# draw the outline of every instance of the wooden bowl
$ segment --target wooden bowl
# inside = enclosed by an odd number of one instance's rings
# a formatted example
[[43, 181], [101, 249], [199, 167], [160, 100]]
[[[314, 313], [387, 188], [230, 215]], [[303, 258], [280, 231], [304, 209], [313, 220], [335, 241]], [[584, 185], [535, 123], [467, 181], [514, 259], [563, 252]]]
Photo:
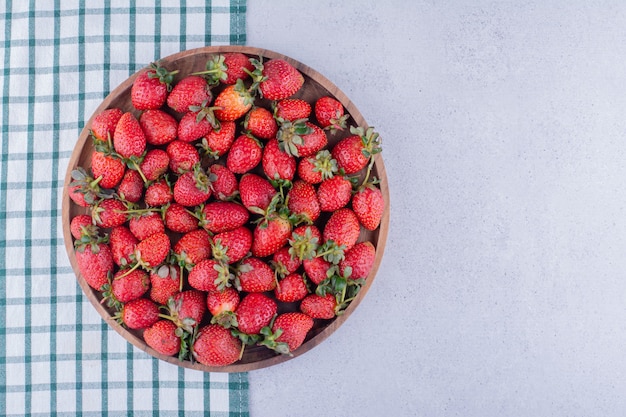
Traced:
[[[272, 366], [303, 354], [326, 339], [331, 334], [352, 314], [368, 291], [374, 279], [383, 256], [388, 231], [389, 215], [389, 194], [387, 178], [381, 154], [376, 155], [373, 174], [381, 180], [380, 185], [386, 204], [380, 227], [373, 232], [362, 228], [359, 241], [370, 240], [376, 248], [376, 256], [373, 268], [360, 292], [343, 313], [331, 320], [316, 320], [304, 343], [291, 356], [278, 354], [268, 348], [257, 346], [247, 346], [242, 359], [235, 364], [223, 367], [211, 367], [162, 355], [147, 346], [142, 337], [142, 332], [127, 329], [112, 319], [113, 311], [101, 303], [102, 295], [90, 287], [79, 272], [74, 252], [73, 239], [70, 230], [70, 221], [75, 215], [88, 213], [88, 210], [73, 203], [68, 195], [68, 185], [71, 181], [71, 171], [78, 167], [90, 168], [90, 157], [93, 147], [89, 129], [95, 115], [108, 108], [116, 107], [139, 116], [139, 112], [133, 108], [130, 99], [130, 91], [137, 73], [126, 80], [109, 94], [86, 123], [78, 139], [67, 168], [62, 204], [62, 223], [66, 250], [79, 284], [92, 305], [107, 323], [124, 338], [138, 348], [157, 358], [183, 367], [212, 372], [242, 372]], [[305, 81], [304, 86], [294, 97], [303, 99], [313, 104], [317, 98], [327, 95], [333, 96], [341, 102], [350, 116], [348, 125], [367, 127], [367, 123], [357, 108], [344, 93], [325, 77], [309, 67], [293, 59], [269, 50], [243, 46], [218, 46], [200, 48], [182, 52], [163, 58], [160, 62], [166, 69], [179, 69], [175, 82], [185, 75], [205, 69], [205, 65], [210, 55], [225, 52], [241, 52], [255, 58], [261, 57], [265, 60], [276, 59], [285, 59], [293, 65], [304, 75]], [[328, 135], [329, 149], [342, 138], [349, 135], [348, 130]], [[270, 101], [261, 101], [262, 106], [269, 108]]]

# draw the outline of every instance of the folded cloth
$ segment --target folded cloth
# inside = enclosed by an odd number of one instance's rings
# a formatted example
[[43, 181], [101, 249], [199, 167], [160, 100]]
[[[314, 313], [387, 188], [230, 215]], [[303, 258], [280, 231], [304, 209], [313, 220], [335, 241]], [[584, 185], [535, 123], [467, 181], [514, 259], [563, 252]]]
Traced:
[[0, 414], [5, 415], [173, 415], [248, 416], [248, 374], [205, 373], [176, 366], [155, 359], [128, 343], [105, 323], [84, 296], [75, 278], [65, 251], [60, 218], [64, 176], [71, 153], [85, 122], [108, 93], [131, 74], [159, 58], [183, 50], [209, 45], [245, 43], [246, 0], [106, 1], [0, 1], [0, 61], [3, 69], [0, 76], [1, 100], [0, 225]]

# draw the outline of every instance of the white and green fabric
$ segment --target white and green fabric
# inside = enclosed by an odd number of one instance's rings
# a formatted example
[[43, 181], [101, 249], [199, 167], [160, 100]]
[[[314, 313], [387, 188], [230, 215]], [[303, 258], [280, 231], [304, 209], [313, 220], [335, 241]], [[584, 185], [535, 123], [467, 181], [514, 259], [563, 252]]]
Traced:
[[131, 74], [159, 58], [183, 50], [209, 45], [245, 43], [246, 0], [113, 1], [5, 0], [0, 3], [1, 118], [0, 205], [0, 415], [121, 415], [248, 416], [248, 382], [246, 374], [205, 373], [178, 367], [155, 359], [128, 343], [105, 323], [83, 295], [71, 268], [64, 247], [60, 215], [64, 176], [71, 153], [85, 122], [108, 93]]

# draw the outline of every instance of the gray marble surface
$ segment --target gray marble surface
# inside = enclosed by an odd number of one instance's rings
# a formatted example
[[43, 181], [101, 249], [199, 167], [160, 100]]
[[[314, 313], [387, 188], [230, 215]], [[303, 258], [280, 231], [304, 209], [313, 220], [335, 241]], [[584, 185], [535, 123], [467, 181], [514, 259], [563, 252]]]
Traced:
[[348, 95], [382, 137], [391, 197], [391, 226], [385, 256], [375, 282], [355, 313], [326, 341], [304, 355], [280, 365], [250, 373], [250, 412], [255, 416], [624, 416], [626, 405], [626, 2], [538, 1], [323, 1], [249, 0], [247, 44], [284, 53], [320, 71]]

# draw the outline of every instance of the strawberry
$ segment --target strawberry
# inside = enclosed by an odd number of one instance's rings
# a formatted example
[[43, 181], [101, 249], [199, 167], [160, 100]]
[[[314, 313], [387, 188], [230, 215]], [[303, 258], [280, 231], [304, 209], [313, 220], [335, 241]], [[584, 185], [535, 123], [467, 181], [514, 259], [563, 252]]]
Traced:
[[124, 270], [120, 270], [115, 274], [111, 284], [113, 297], [120, 303], [125, 303], [141, 297], [148, 291], [150, 283], [148, 273], [140, 269], [137, 269], [126, 275]]
[[287, 195], [288, 207], [291, 213], [295, 215], [303, 221], [310, 224], [316, 221], [319, 217], [321, 212], [320, 208], [320, 204], [318, 200], [315, 187], [313, 185], [301, 180], [296, 180], [293, 184]]
[[345, 129], [348, 116], [344, 114], [344, 109], [342, 104], [335, 98], [328, 96], [323, 96], [316, 101], [314, 107], [315, 115], [319, 125], [323, 128], [332, 132]]
[[91, 133], [94, 138], [101, 141], [108, 141], [109, 137], [112, 137], [116, 126], [123, 113], [121, 109], [117, 108], [109, 108], [111, 109], [106, 109], [96, 115], [92, 121], [90, 128]]
[[226, 231], [233, 230], [246, 224], [249, 219], [249, 212], [245, 207], [237, 203], [231, 202], [215, 201], [207, 204], [202, 208], [199, 214], [200, 219], [200, 226], [212, 233], [221, 233]]
[[190, 232], [198, 228], [198, 219], [193, 215], [187, 211], [185, 207], [177, 203], [172, 203], [165, 209], [164, 220], [166, 228], [174, 232], [183, 233]]
[[202, 229], [197, 229], [183, 235], [174, 246], [173, 251], [180, 262], [190, 266], [198, 264], [201, 260], [208, 259], [211, 255], [211, 248], [208, 233]]
[[132, 157], [139, 158], [144, 152], [146, 148], [146, 138], [138, 121], [132, 113], [128, 112], [122, 115], [115, 129], [113, 136], [113, 145], [116, 152], [124, 158], [129, 159]]
[[160, 354], [167, 356], [170, 356], [178, 354], [181, 348], [181, 338], [177, 336], [176, 332], [177, 326], [169, 320], [163, 319], [158, 321], [151, 326], [145, 329], [143, 333], [143, 337], [147, 345]]
[[294, 121], [285, 121], [281, 122], [277, 137], [282, 150], [291, 155], [304, 158], [313, 156], [327, 145], [328, 141], [326, 134], [321, 128], [303, 119]]
[[251, 108], [254, 101], [252, 96], [245, 86], [242, 80], [238, 80], [236, 84], [228, 86], [218, 94], [213, 104], [215, 108], [215, 116], [220, 121], [234, 121], [245, 115]]
[[139, 173], [135, 170], [127, 169], [118, 187], [117, 192], [120, 197], [127, 202], [136, 203], [140, 201], [143, 195], [144, 188], [144, 184], [142, 179]]
[[276, 281], [273, 271], [267, 263], [257, 258], [251, 257], [242, 261], [238, 266], [237, 271], [238, 289], [249, 293], [271, 291], [276, 287]]
[[221, 262], [231, 264], [235, 263], [239, 261], [248, 254], [252, 245], [253, 234], [245, 225], [232, 230], [216, 234], [213, 238], [212, 252], [215, 259]]
[[122, 201], [115, 199], [105, 199], [100, 201], [92, 207], [91, 213], [94, 224], [102, 228], [110, 228], [124, 224], [127, 218], [125, 213], [126, 207]]
[[131, 264], [131, 255], [134, 253], [135, 247], [139, 241], [127, 226], [121, 225], [111, 229], [109, 236], [110, 246], [115, 264], [119, 266]]
[[134, 107], [138, 110], [159, 109], [165, 102], [169, 91], [170, 91], [174, 76], [178, 71], [171, 72], [155, 63], [152, 63], [149, 68], [141, 71], [135, 79], [131, 88], [131, 101]]
[[349, 208], [341, 208], [331, 214], [323, 230], [323, 238], [325, 242], [332, 241], [339, 246], [344, 245], [346, 250], [348, 250], [354, 246], [358, 239], [360, 232], [360, 225], [356, 214]]
[[276, 302], [263, 293], [250, 293], [242, 298], [235, 312], [238, 325], [238, 330], [245, 334], [251, 335], [254, 334], [259, 334], [262, 328], [270, 324], [271, 320], [277, 312], [277, 306]]
[[71, 176], [72, 180], [69, 184], [68, 193], [73, 202], [82, 207], [89, 207], [95, 204], [101, 197], [105, 197], [105, 194], [98, 184], [102, 178], [94, 179], [81, 167], [76, 169], [71, 171]]
[[133, 235], [139, 240], [143, 240], [156, 233], [165, 233], [165, 226], [161, 216], [158, 212], [152, 211], [144, 212], [138, 215], [133, 215], [129, 221], [129, 228]]
[[147, 206], [154, 207], [158, 207], [163, 206], [169, 203], [175, 198], [170, 185], [167, 178], [162, 178], [152, 183], [147, 187], [145, 192], [144, 201]]
[[235, 52], [212, 55], [206, 63], [206, 70], [194, 74], [197, 75], [203, 75], [207, 80], [210, 85], [216, 85], [220, 83], [230, 85], [236, 83], [238, 79], [244, 79], [249, 77], [248, 71], [253, 71], [254, 67], [247, 56], [242, 53]]
[[212, 193], [216, 199], [224, 201], [233, 200], [238, 193], [238, 189], [239, 187], [237, 178], [233, 172], [223, 165], [218, 164], [214, 164], [209, 167], [208, 172]]
[[271, 264], [274, 270], [276, 275], [280, 277], [285, 277], [285, 276], [295, 272], [299, 268], [302, 263], [300, 259], [297, 257], [292, 256], [289, 252], [290, 248], [288, 246], [284, 246], [277, 251], [273, 254]]
[[270, 139], [267, 143], [263, 150], [262, 161], [262, 167], [266, 176], [271, 179], [285, 179], [291, 181], [295, 176], [297, 164], [296, 158], [280, 149], [279, 143], [277, 139]]
[[353, 174], [365, 168], [372, 157], [381, 151], [379, 136], [372, 128], [365, 129], [361, 127], [357, 128], [352, 127], [350, 130], [352, 135], [340, 140], [333, 148], [331, 152], [334, 159], [336, 159], [338, 167], [344, 170], [345, 174]]
[[289, 240], [288, 239], [289, 245], [288, 251], [291, 256], [301, 261], [310, 259], [316, 256], [316, 252], [321, 243], [321, 233], [315, 225], [306, 225], [302, 225], [295, 228]]
[[108, 276], [113, 273], [114, 264], [111, 249], [107, 243], [94, 241], [96, 242], [76, 246], [75, 254], [77, 265], [82, 276], [89, 286], [98, 291], [102, 290], [103, 286], [109, 283]]
[[345, 177], [340, 175], [336, 175], [331, 178], [325, 180], [320, 183], [317, 190], [317, 195], [320, 205], [320, 210], [328, 212], [333, 212], [345, 206], [349, 203], [352, 196], [352, 183]]
[[242, 176], [239, 183], [239, 191], [242, 203], [248, 210], [255, 212], [266, 210], [272, 200], [277, 192], [276, 190], [268, 180], [258, 175], [251, 173], [247, 173]]
[[191, 170], [193, 166], [200, 162], [200, 156], [196, 148], [192, 144], [178, 140], [173, 141], [167, 146], [166, 151], [170, 159], [170, 163], [169, 168], [173, 173], [178, 174]]
[[301, 119], [307, 119], [311, 113], [311, 105], [303, 99], [284, 99], [275, 103], [274, 108], [274, 115], [277, 119], [281, 119], [289, 121], [293, 121]]
[[189, 75], [179, 81], [172, 89], [166, 100], [168, 106], [176, 112], [180, 113], [184, 113], [188, 112], [190, 106], [200, 106], [205, 102], [210, 102], [212, 99], [212, 93], [205, 79], [196, 75]]
[[349, 250], [345, 254], [345, 258], [339, 264], [339, 271], [343, 277], [347, 275], [354, 280], [367, 278], [374, 264], [376, 252], [372, 243], [368, 241], [364, 241], [356, 244]]
[[125, 326], [131, 329], [145, 329], [151, 326], [159, 320], [159, 310], [157, 305], [152, 300], [145, 298], [139, 298], [124, 304], [118, 317]]
[[304, 270], [308, 278], [316, 285], [320, 284], [324, 280], [328, 277], [329, 271], [333, 265], [321, 257], [314, 257], [310, 259], [306, 259], [302, 261]]
[[[180, 121], [179, 121], [177, 133], [178, 139], [185, 142], [192, 142], [205, 136], [214, 129], [210, 120], [203, 116], [200, 110], [198, 111], [190, 111], [184, 114]], [[196, 108], [193, 105], [192, 108]]]
[[262, 139], [271, 139], [275, 137], [278, 130], [278, 126], [274, 117], [270, 111], [262, 107], [253, 107], [246, 115], [243, 125], [247, 132], [256, 137]]
[[73, 237], [77, 240], [84, 236], [90, 237], [95, 236], [97, 232], [97, 228], [92, 223], [92, 216], [84, 214], [82, 215], [77, 215], [73, 217], [70, 223], [70, 230]]
[[194, 266], [190, 271], [188, 277], [188, 284], [193, 288], [198, 290], [207, 292], [220, 290], [229, 284], [230, 274], [228, 268], [223, 266], [217, 261], [213, 259], [203, 259]]
[[308, 333], [313, 327], [314, 321], [311, 317], [305, 314], [297, 312], [288, 312], [277, 316], [272, 326], [271, 330], [273, 335], [268, 339], [267, 337], [262, 344], [281, 353], [289, 353], [294, 351], [302, 345]]
[[261, 64], [259, 61], [254, 60], [252, 61], [256, 68], [262, 72], [262, 80], [259, 85], [259, 90], [263, 98], [270, 100], [281, 100], [289, 97], [293, 95], [301, 88], [304, 83], [304, 77], [295, 67], [285, 60], [281, 59], [273, 59]]
[[204, 293], [197, 290], [193, 289], [180, 292], [168, 301], [167, 307], [169, 319], [182, 329], [189, 332], [193, 331], [193, 327], [198, 326], [201, 322], [206, 311], [206, 297]]
[[301, 158], [298, 164], [297, 173], [301, 179], [311, 184], [320, 184], [323, 180], [331, 178], [337, 171], [337, 162], [332, 157], [328, 150], [325, 149], [320, 151], [313, 157]]
[[153, 268], [164, 262], [170, 251], [171, 245], [169, 237], [164, 233], [156, 233], [139, 242], [135, 247], [134, 255], [138, 265], [146, 268]]
[[302, 300], [308, 293], [308, 289], [305, 281], [302, 275], [297, 273], [291, 273], [279, 281], [274, 291], [274, 294], [277, 300], [283, 302], [294, 302]]
[[152, 300], [161, 305], [165, 305], [169, 299], [179, 293], [180, 285], [180, 275], [178, 269], [171, 265], [162, 265], [158, 269], [150, 271], [150, 289], [149, 296]]
[[261, 162], [262, 156], [262, 148], [260, 143], [255, 139], [246, 135], [241, 135], [235, 139], [227, 156], [226, 165], [234, 174], [243, 174], [253, 169]]
[[144, 132], [148, 144], [159, 146], [168, 144], [169, 143], [176, 139], [178, 126], [178, 122], [174, 117], [162, 110], [158, 109], [144, 111], [139, 118], [139, 122]]
[[331, 294], [326, 294], [324, 297], [317, 294], [309, 294], [301, 301], [300, 308], [301, 312], [315, 319], [332, 319], [335, 315], [335, 308], [338, 306], [335, 297]]
[[292, 225], [287, 218], [275, 213], [256, 225], [254, 232], [252, 246], [252, 255], [258, 257], [265, 257], [273, 254], [287, 243], [292, 231]]
[[223, 327], [228, 328], [236, 326], [236, 318], [234, 312], [240, 303], [239, 293], [234, 287], [228, 287], [221, 291], [210, 291], [207, 295], [207, 307], [212, 316], [211, 321], [212, 324], [218, 324]]
[[220, 121], [220, 129], [214, 129], [207, 134], [202, 140], [201, 144], [199, 145], [205, 154], [218, 158], [227, 153], [235, 139], [236, 125], [234, 121]]
[[174, 199], [176, 202], [186, 207], [195, 206], [207, 201], [211, 195], [210, 183], [208, 177], [202, 168], [199, 163], [193, 166], [193, 170], [186, 172], [179, 177], [174, 185], [173, 193]]
[[154, 181], [158, 179], [167, 172], [169, 165], [169, 157], [166, 150], [156, 148], [148, 150], [145, 156], [139, 166], [139, 170], [144, 174], [145, 178], [149, 181]]
[[195, 360], [203, 365], [216, 367], [229, 365], [239, 360], [242, 352], [242, 342], [236, 337], [231, 334], [230, 330], [216, 324], [212, 324], [204, 327], [199, 331], [192, 348], [192, 354]]
[[94, 179], [95, 178], [103, 177], [98, 184], [104, 188], [112, 188], [120, 183], [124, 175], [126, 167], [122, 161], [112, 156], [108, 156], [101, 152], [94, 151], [91, 156], [91, 168]]

